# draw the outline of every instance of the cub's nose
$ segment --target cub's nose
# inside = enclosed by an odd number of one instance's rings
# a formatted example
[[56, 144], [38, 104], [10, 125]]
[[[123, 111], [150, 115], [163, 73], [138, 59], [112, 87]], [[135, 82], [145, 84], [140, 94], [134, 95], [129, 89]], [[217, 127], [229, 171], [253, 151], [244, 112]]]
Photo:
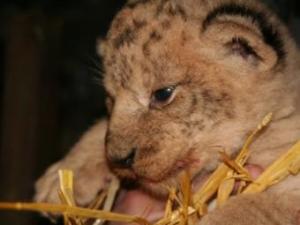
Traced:
[[110, 158], [110, 161], [115, 165], [119, 167], [126, 168], [131, 168], [134, 162], [135, 156], [137, 150], [136, 148], [132, 148], [128, 155], [127, 155], [124, 157], [117, 156], [113, 157]]

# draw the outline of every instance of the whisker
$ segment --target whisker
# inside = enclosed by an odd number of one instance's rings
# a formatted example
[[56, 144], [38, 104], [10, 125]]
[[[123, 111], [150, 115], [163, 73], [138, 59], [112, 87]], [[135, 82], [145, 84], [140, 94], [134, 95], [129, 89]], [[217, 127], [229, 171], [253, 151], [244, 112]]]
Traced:
[[95, 84], [100, 85], [103, 89], [103, 76], [104, 72], [102, 68], [102, 64], [100, 59], [98, 56], [89, 54], [85, 54], [81, 59], [82, 63], [87, 69], [91, 74], [92, 78], [92, 80]]

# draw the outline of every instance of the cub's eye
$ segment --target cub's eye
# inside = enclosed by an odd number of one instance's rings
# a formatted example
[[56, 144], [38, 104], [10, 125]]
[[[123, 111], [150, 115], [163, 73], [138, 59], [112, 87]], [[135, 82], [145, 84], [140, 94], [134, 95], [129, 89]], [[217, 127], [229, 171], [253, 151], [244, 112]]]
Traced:
[[156, 101], [160, 102], [164, 102], [168, 100], [172, 95], [174, 90], [174, 87], [168, 87], [166, 88], [160, 89], [154, 92], [154, 97]]
[[161, 107], [170, 103], [172, 100], [174, 96], [175, 86], [170, 86], [168, 87], [167, 87], [160, 89], [157, 90], [153, 93], [151, 101], [151, 106], [157, 107]]

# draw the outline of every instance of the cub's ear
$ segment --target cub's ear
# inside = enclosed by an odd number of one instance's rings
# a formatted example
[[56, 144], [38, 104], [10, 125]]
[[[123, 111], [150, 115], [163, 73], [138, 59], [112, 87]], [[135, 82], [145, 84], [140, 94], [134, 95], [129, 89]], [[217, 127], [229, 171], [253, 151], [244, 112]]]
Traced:
[[252, 70], [266, 71], [271, 69], [279, 63], [284, 57], [283, 45], [277, 31], [269, 23], [263, 14], [242, 6], [236, 5], [221, 6], [223, 7], [220, 9], [216, 9], [209, 14], [203, 24], [202, 34], [205, 40], [208, 40], [209, 45], [208, 46], [213, 49], [213, 54], [217, 59], [219, 61], [233, 67], [245, 66]]

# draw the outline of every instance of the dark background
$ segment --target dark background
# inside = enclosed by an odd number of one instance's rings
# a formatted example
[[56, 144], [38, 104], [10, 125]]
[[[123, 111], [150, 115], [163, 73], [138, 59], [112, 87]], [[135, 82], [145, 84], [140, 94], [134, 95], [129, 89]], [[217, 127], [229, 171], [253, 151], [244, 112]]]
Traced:
[[[104, 35], [115, 12], [124, 4], [125, 0], [0, 0], [0, 122], [0, 201], [30, 201], [33, 193], [33, 186], [34, 182], [50, 164], [61, 158], [88, 127], [98, 118], [105, 114], [104, 97], [104, 92], [101, 86], [101, 63], [95, 52], [95, 40]], [[300, 2], [296, 0], [264, 0], [273, 7], [287, 24], [296, 37], [300, 38]], [[38, 214], [19, 212], [0, 212], [0, 225], [20, 225], [51, 224], [45, 219], [41, 218]]]

